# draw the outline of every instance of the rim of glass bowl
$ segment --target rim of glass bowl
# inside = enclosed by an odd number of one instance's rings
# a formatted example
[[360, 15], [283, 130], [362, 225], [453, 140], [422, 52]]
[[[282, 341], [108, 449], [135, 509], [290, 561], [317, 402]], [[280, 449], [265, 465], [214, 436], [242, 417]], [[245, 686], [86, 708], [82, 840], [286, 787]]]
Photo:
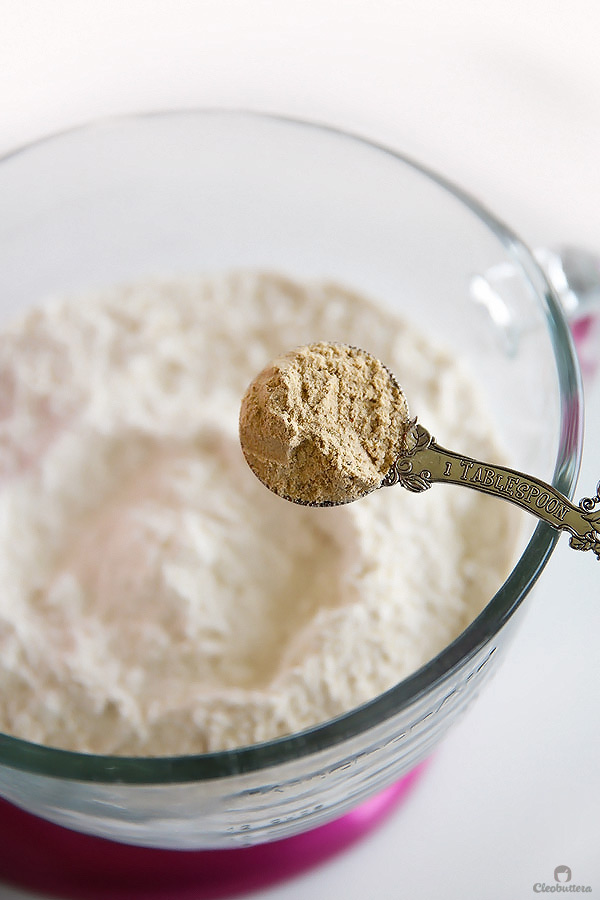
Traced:
[[[40, 745], [0, 733], [0, 764], [32, 774], [109, 784], [169, 784], [221, 778], [264, 769], [321, 751], [362, 733], [400, 712], [449, 674], [463, 661], [473, 656], [508, 620], [536, 581], [548, 560], [560, 535], [541, 521], [506, 581], [480, 614], [450, 645], [417, 671], [374, 699], [351, 711], [315, 727], [260, 744], [225, 751], [170, 757], [133, 757], [86, 754]], [[246, 117], [337, 135], [342, 139], [361, 143], [375, 152], [389, 156], [435, 182], [470, 209], [498, 238], [538, 295], [547, 323], [554, 350], [560, 394], [560, 427], [559, 444], [552, 481], [555, 488], [571, 497], [580, 465], [583, 419], [581, 377], [571, 336], [559, 303], [532, 254], [514, 233], [467, 193], [436, 173], [391, 148], [335, 126], [256, 111], [215, 108], [160, 111], [112, 117], [94, 121], [47, 136], [11, 151], [0, 158], [0, 163], [56, 140], [68, 140], [70, 135], [94, 128], [98, 124], [117, 125], [140, 119], [207, 116]]]

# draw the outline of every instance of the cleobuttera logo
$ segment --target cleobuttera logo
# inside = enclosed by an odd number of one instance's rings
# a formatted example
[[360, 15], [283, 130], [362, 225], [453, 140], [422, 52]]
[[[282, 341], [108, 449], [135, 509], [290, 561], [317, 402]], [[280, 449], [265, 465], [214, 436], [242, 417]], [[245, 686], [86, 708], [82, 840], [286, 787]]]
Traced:
[[559, 865], [554, 870], [554, 884], [549, 884], [537, 882], [533, 885], [533, 891], [537, 893], [578, 892], [576, 893], [592, 892], [592, 888], [590, 885], [572, 884], [572, 872], [569, 866], [563, 865]]

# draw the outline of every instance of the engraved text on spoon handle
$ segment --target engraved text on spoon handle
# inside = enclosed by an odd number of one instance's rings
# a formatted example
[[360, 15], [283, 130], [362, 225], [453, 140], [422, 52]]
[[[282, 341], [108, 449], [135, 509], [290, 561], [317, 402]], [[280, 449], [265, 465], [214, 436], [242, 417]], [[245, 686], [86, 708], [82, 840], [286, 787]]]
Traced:
[[435, 482], [445, 482], [471, 488], [511, 502], [540, 518], [556, 529], [568, 531], [571, 535], [570, 544], [574, 549], [592, 550], [600, 560], [600, 483], [596, 497], [583, 499], [577, 507], [550, 485], [536, 478], [506, 467], [485, 463], [440, 447], [422, 426], [414, 424], [410, 434], [409, 449], [398, 457], [382, 485], [399, 484], [409, 490], [419, 492], [428, 488]]

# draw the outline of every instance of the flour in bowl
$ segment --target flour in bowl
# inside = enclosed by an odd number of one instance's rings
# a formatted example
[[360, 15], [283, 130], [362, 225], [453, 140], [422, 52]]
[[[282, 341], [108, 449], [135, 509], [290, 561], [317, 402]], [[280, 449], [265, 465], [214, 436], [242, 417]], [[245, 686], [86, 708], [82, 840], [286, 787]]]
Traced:
[[371, 699], [422, 665], [462, 631], [502, 583], [511, 565], [513, 508], [475, 492], [447, 489], [414, 496], [398, 488], [377, 491], [356, 503], [329, 509], [304, 508], [283, 501], [265, 489], [246, 466], [238, 441], [239, 400], [256, 372], [291, 346], [324, 340], [364, 346], [392, 370], [410, 399], [412, 410], [442, 442], [485, 460], [500, 457], [493, 430], [467, 371], [392, 313], [333, 283], [300, 283], [267, 273], [237, 272], [214, 277], [148, 281], [103, 290], [89, 296], [52, 300], [5, 329], [0, 337], [0, 730], [35, 742], [87, 752], [151, 756], [205, 752], [247, 745], [312, 726]]

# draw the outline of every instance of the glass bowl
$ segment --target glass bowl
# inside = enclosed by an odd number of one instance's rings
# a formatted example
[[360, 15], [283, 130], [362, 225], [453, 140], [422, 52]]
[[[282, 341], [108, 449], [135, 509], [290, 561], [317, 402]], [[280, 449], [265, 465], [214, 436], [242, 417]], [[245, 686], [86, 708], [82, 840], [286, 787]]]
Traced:
[[[394, 152], [332, 129], [269, 116], [225, 111], [190, 111], [108, 120], [50, 138], [5, 157], [0, 166], [0, 295], [5, 318], [49, 294], [71, 292], [145, 276], [247, 267], [277, 270], [301, 278], [330, 277], [390, 304], [466, 360], [485, 392], [516, 468], [536, 474], [570, 497], [579, 466], [582, 428], [582, 401], [579, 373], [569, 331], [560, 307], [534, 257], [512, 232], [457, 188]], [[472, 624], [434, 659], [375, 700], [318, 727], [259, 745], [224, 752], [169, 758], [122, 758], [67, 752], [0, 735], [0, 796], [30, 812], [68, 828], [130, 844], [173, 849], [230, 848], [287, 838], [335, 819], [397, 782], [427, 757], [482, 687], [506, 652], [527, 595], [545, 567], [558, 534], [532, 519], [510, 576]]]

